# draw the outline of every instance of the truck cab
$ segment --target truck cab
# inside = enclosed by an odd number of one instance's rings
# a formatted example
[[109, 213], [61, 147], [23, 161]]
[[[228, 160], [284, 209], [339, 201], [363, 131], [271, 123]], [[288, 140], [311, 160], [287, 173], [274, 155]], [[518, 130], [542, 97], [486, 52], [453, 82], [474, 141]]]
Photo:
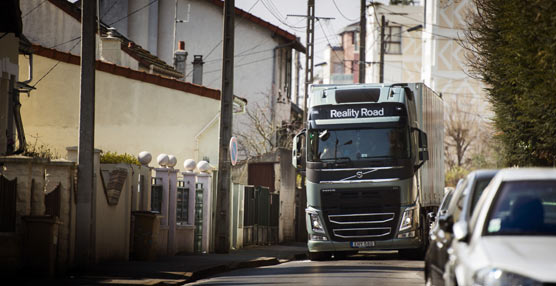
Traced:
[[429, 159], [428, 141], [419, 107], [423, 104], [415, 92], [424, 85], [394, 84], [388, 85], [364, 84], [360, 85], [312, 85], [311, 90], [307, 128], [294, 138], [293, 162], [296, 167], [305, 166], [307, 199], [306, 220], [309, 240], [308, 247], [312, 259], [326, 259], [333, 253], [350, 252], [369, 249], [394, 250], [409, 253], [424, 253], [428, 227], [424, 213], [435, 203], [425, 202], [422, 194], [430, 191], [423, 188], [421, 168]]

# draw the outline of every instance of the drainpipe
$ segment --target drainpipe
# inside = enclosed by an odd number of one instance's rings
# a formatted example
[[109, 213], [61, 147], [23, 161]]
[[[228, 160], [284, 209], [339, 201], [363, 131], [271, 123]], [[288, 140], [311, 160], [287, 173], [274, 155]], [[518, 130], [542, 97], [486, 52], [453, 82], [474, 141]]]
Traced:
[[28, 80], [23, 81], [22, 83], [24, 84], [28, 84], [32, 81], [33, 77], [33, 54], [31, 53], [27, 55], [29, 55], [29, 62], [28, 67], [29, 65], [28, 71], [29, 69], [29, 76]]

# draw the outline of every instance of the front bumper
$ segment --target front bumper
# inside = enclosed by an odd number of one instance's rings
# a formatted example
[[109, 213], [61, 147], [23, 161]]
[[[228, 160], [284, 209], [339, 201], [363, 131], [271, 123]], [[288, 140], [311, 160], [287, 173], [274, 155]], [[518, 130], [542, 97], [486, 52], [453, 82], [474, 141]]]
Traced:
[[389, 240], [375, 241], [375, 245], [371, 247], [359, 248], [354, 248], [350, 246], [350, 242], [322, 241], [308, 240], [308, 248], [309, 252], [346, 251], [354, 251], [377, 250], [388, 250], [411, 249], [415, 249], [421, 247], [421, 241], [418, 236], [413, 238], [398, 238]]

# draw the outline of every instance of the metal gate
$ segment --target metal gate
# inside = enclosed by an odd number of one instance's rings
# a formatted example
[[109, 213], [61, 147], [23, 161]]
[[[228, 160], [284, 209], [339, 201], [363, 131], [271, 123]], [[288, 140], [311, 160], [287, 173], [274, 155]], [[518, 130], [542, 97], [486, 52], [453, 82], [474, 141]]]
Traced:
[[251, 186], [245, 186], [244, 205], [244, 223], [243, 227], [244, 235], [243, 234], [244, 245], [252, 245], [250, 244], [263, 245], [278, 243], [279, 206], [279, 195], [270, 193], [269, 188], [259, 186], [255, 187]]
[[3, 176], [0, 176], [0, 232], [15, 232], [16, 212], [16, 204], [17, 182], [17, 178], [11, 181], [7, 179]]

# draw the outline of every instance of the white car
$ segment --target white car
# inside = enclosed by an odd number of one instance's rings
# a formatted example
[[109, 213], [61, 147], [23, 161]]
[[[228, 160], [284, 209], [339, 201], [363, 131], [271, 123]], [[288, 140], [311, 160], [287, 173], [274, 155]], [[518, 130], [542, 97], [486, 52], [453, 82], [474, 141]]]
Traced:
[[453, 227], [455, 239], [451, 246], [449, 263], [454, 272], [447, 276], [447, 285], [473, 286], [524, 285], [556, 285], [556, 169], [534, 168], [515, 168], [501, 170], [492, 180], [481, 196], [468, 224], [464, 222], [457, 222]]

